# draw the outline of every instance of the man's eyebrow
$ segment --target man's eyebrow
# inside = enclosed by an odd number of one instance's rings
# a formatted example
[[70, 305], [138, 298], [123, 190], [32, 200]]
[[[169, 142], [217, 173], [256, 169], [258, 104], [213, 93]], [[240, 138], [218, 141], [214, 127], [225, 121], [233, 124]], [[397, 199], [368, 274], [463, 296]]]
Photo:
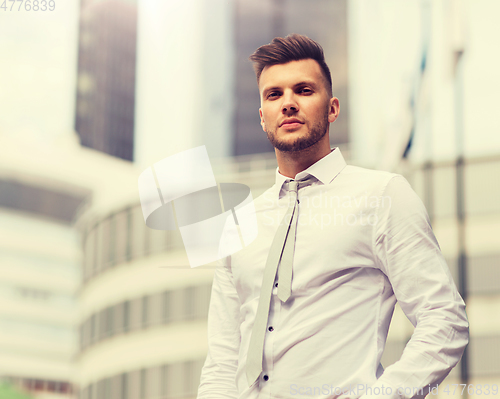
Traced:
[[262, 93], [264, 95], [271, 91], [276, 90], [280, 90], [280, 87], [278, 86], [272, 86], [274, 87], [269, 87], [264, 89]]
[[314, 81], [303, 81], [294, 85], [294, 88], [302, 86], [312, 86], [314, 88], [318, 87]]
[[[314, 88], [317, 88], [317, 86], [314, 81], [302, 81], [293, 85], [293, 88], [295, 88], [303, 86], [310, 86]], [[262, 93], [263, 95], [264, 96], [271, 91], [277, 90], [281, 90], [281, 87], [277, 86], [272, 86], [274, 87], [269, 87], [264, 89]]]

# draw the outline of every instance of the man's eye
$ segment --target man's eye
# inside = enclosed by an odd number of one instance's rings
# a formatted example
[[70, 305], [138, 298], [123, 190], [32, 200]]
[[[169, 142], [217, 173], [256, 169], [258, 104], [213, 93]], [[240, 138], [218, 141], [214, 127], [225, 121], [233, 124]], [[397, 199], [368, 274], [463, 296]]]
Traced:
[[277, 92], [272, 92], [268, 94], [267, 97], [268, 98], [275, 98], [279, 96], [279, 93]]
[[302, 93], [307, 94], [312, 93], [312, 90], [308, 88], [303, 88], [299, 90], [299, 93]]

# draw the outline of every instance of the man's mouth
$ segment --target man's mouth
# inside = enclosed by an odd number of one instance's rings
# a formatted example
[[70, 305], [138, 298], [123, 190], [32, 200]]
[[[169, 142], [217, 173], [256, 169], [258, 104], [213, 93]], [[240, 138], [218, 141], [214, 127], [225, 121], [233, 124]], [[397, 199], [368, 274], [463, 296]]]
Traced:
[[294, 128], [299, 126], [303, 124], [299, 119], [293, 118], [288, 118], [290, 119], [285, 119], [280, 125], [280, 127], [289, 128]]

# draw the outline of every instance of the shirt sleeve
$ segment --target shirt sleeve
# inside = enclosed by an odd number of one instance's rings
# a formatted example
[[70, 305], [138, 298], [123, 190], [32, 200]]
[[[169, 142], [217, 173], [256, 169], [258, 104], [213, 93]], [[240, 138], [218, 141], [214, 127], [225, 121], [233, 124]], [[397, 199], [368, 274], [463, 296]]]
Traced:
[[378, 212], [378, 216], [374, 231], [374, 248], [376, 261], [391, 283], [395, 296], [402, 309], [415, 328], [413, 335], [407, 344], [399, 361], [388, 367], [373, 386], [372, 392], [380, 392], [380, 394], [363, 395], [362, 399], [424, 398], [435, 385], [441, 383], [461, 358], [469, 338], [468, 324], [464, 302], [459, 294], [430, 225], [430, 220], [422, 202], [402, 175], [394, 175], [387, 184]]
[[208, 316], [208, 354], [202, 370], [197, 399], [236, 399], [238, 395], [236, 385], [236, 373], [238, 365], [238, 358], [240, 343], [239, 316], [240, 302], [232, 278], [230, 266], [230, 255], [219, 260], [214, 276]]

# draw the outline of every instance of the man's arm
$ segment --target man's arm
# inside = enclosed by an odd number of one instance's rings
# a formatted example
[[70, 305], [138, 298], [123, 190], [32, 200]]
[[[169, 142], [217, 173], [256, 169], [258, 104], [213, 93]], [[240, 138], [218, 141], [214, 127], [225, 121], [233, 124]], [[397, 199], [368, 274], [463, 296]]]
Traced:
[[230, 266], [230, 256], [220, 260], [214, 275], [208, 319], [208, 354], [202, 371], [197, 399], [218, 399], [222, 398], [237, 399], [236, 378], [240, 340], [240, 328], [239, 316], [240, 302], [235, 288], [233, 284]]
[[[415, 327], [414, 333], [405, 348], [400, 360], [387, 368], [383, 374], [372, 388], [392, 387], [392, 394], [378, 395], [364, 395], [362, 399], [375, 398], [395, 398], [424, 397], [429, 391], [429, 384], [437, 384], [443, 381], [460, 359], [468, 342], [468, 323], [465, 311], [465, 305], [457, 290], [430, 225], [429, 219], [423, 203], [402, 176], [398, 175], [392, 178], [387, 185], [379, 210], [373, 238], [375, 257], [382, 271], [387, 275], [399, 304], [406, 315]], [[408, 394], [408, 392], [421, 388], [423, 392]], [[408, 389], [405, 395], [404, 388]]]

